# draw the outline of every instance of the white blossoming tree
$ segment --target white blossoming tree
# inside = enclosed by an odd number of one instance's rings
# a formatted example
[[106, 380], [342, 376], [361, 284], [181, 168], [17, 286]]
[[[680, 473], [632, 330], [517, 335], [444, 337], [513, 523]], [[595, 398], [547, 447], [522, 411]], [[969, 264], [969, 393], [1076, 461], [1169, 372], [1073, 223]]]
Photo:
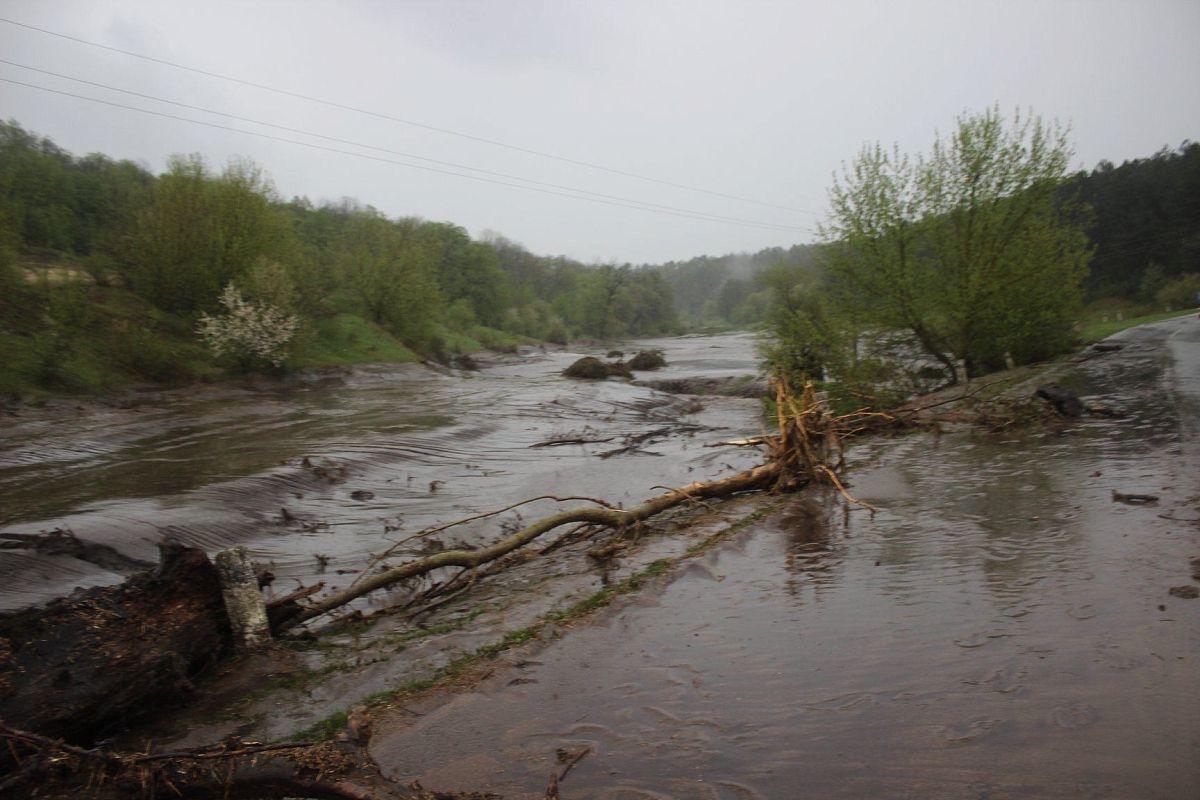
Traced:
[[201, 314], [198, 325], [198, 332], [216, 356], [230, 360], [237, 368], [248, 371], [269, 367], [277, 368], [282, 365], [298, 330], [298, 318], [267, 303], [247, 301], [231, 283], [225, 287], [219, 299], [225, 311], [217, 315]]

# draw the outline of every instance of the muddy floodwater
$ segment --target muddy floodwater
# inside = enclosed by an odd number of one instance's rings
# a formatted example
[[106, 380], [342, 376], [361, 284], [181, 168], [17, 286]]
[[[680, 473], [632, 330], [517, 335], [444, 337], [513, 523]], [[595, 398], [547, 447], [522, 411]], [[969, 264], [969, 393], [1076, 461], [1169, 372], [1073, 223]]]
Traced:
[[[544, 798], [550, 774], [564, 774], [560, 795], [570, 800], [809, 798], [1200, 798], [1200, 599], [1190, 599], [1200, 582], [1200, 321], [1192, 317], [1127, 331], [1120, 349], [1068, 365], [1056, 379], [1109, 414], [999, 434], [955, 430], [862, 442], [849, 451], [848, 489], [876, 510], [852, 507], [836, 494], [811, 492], [758, 504], [775, 510], [704, 554], [682, 559], [666, 574], [589, 618], [506, 653], [476, 688], [423, 695], [376, 716], [370, 752], [391, 777], [440, 791], [490, 791], [507, 798]], [[703, 446], [761, 430], [754, 399], [671, 396], [618, 381], [576, 384], [557, 375], [578, 353], [531, 352], [467, 374], [418, 369], [368, 371], [271, 390], [217, 390], [163, 398], [140, 409], [94, 408], [5, 419], [0, 438], [3, 532], [28, 533], [60, 527], [146, 560], [164, 533], [212, 550], [242, 542], [277, 575], [275, 589], [317, 579], [348, 582], [376, 551], [425, 527], [541, 494], [595, 496], [629, 505], [668, 487], [753, 466], [762, 456], [747, 449]], [[15, 607], [81, 584], [117, 581], [121, 576], [64, 556], [0, 550], [0, 603]], [[648, 378], [753, 376], [752, 336], [733, 335], [658, 341], [672, 366]], [[308, 693], [332, 710], [353, 705], [366, 682], [354, 673]], [[442, 544], [485, 541], [497, 532], [493, 523], [453, 529]], [[548, 499], [521, 512], [529, 520], [562, 505]]]
[[[704, 448], [703, 443], [761, 432], [760, 405], [751, 399], [710, 397], [701, 403], [619, 381], [571, 381], [559, 373], [584, 353], [533, 350], [496, 361], [479, 372], [437, 371], [418, 365], [355, 371], [255, 389], [201, 387], [106, 405], [63, 406], [0, 418], [0, 535], [67, 529], [85, 541], [109, 545], [131, 558], [154, 562], [157, 543], [166, 536], [213, 552], [240, 543], [275, 576], [277, 590], [322, 580], [331, 588], [349, 583], [372, 555], [413, 533], [539, 495], [584, 495], [630, 506], [668, 487], [741, 470], [758, 463], [758, 453]], [[0, 611], [64, 595], [73, 588], [119, 582], [123, 575], [67, 555], [0, 549]], [[642, 347], [662, 348], [669, 363], [665, 369], [637, 374], [646, 378], [754, 376], [757, 372], [753, 334], [650, 340], [626, 347], [629, 357]], [[441, 540], [415, 542], [414, 548], [480, 543], [498, 532], [494, 521], [456, 528]], [[563, 506], [546, 500], [520, 509], [531, 520]], [[585, 443], [538, 447], [559, 439], [582, 439]], [[418, 553], [401, 547], [395, 558]]]
[[[1190, 319], [1128, 334], [1123, 351], [1077, 365], [1061, 381], [1126, 418], [1096, 418], [1032, 433], [924, 435], [860, 446], [853, 454], [851, 491], [879, 509], [873, 515], [824, 496], [796, 497], [768, 519], [600, 618], [529, 654], [515, 657], [477, 690], [398, 715], [372, 743], [373, 754], [396, 775], [439, 789], [487, 789], [511, 798], [541, 798], [549, 776], [586, 751], [561, 784], [564, 798], [1194, 798], [1200, 794], [1200, 601], [1173, 596], [1171, 587], [1195, 584], [1189, 559], [1200, 556], [1200, 461], [1197, 457], [1200, 323]], [[1158, 495], [1158, 502], [1135, 505], [1114, 502], [1113, 492]]]

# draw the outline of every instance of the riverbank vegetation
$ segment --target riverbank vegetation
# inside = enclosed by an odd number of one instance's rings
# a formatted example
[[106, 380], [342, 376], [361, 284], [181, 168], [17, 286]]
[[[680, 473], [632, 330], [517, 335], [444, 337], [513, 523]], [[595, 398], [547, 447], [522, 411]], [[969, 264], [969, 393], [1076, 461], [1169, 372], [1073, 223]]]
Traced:
[[[764, 356], [794, 381], [824, 381], [839, 408], [888, 408], [907, 396], [1018, 365], [1042, 362], [1069, 350], [1081, 337], [1101, 329], [1085, 329], [1083, 303], [1089, 280], [1094, 292], [1121, 285], [1098, 278], [1088, 267], [1100, 248], [1088, 232], [1097, 210], [1079, 199], [1097, 186], [1067, 172], [1071, 152], [1064, 128], [1017, 115], [1010, 122], [995, 109], [959, 118], [955, 130], [924, 155], [912, 156], [877, 145], [868, 146], [834, 179], [815, 269], [775, 269], [760, 273], [759, 282], [773, 296], [767, 312]], [[1193, 234], [1181, 217], [1165, 268], [1155, 263], [1144, 266], [1139, 299], [1170, 309], [1196, 306], [1200, 274], [1186, 272]], [[1116, 318], [1137, 313], [1126, 298], [1099, 298], [1092, 316], [1107, 304]], [[1188, 146], [1178, 156], [1200, 162], [1200, 147]], [[1114, 270], [1111, 248], [1104, 269]]]
[[248, 371], [266, 372], [349, 363], [448, 358], [454, 354], [484, 349], [510, 350], [523, 342], [653, 335], [678, 331], [670, 287], [659, 273], [620, 265], [587, 265], [566, 258], [537, 256], [498, 235], [476, 240], [455, 224], [391, 217], [348, 198], [331, 204], [278, 196], [268, 175], [250, 162], [235, 162], [217, 170], [198, 156], [175, 157], [161, 176], [140, 165], [95, 154], [77, 157], [12, 122], [0, 124], [0, 385], [6, 395], [28, 396], [46, 392], [92, 391], [140, 382], [177, 383]]
[[[871, 404], [955, 378], [958, 365], [971, 374], [1040, 358], [1126, 320], [1195, 306], [1200, 279], [1200, 144], [1190, 143], [1116, 166], [1104, 161], [1090, 173], [1068, 174], [1062, 132], [1037, 127], [1022, 141], [992, 111], [960, 121], [959, 130], [924, 159], [868, 147], [835, 187], [822, 242], [655, 265], [587, 265], [567, 258], [537, 255], [495, 233], [473, 238], [459, 226], [412, 217], [395, 219], [350, 198], [331, 203], [279, 197], [268, 176], [251, 163], [235, 162], [217, 170], [198, 156], [176, 157], [159, 176], [141, 165], [96, 154], [75, 156], [13, 122], [0, 123], [0, 391], [5, 399], [103, 390], [144, 383], [177, 384], [245, 373], [428, 359], [449, 362], [455, 354], [534, 343], [764, 327], [772, 333], [771, 359], [819, 380], [830, 372]], [[970, 194], [970, 158], [995, 158], [1038, 137], [1048, 162], [1008, 161], [1033, 170], [1022, 178], [998, 172], [1000, 161], [982, 165], [989, 196]], [[1022, 227], [1020, 236], [998, 233], [1008, 221], [1029, 214], [1046, 224]], [[871, 187], [893, 191], [889, 207], [867, 208]], [[874, 339], [876, 352], [863, 357], [863, 331], [887, 331]], [[904, 376], [886, 368], [902, 356], [914, 365]], [[899, 258], [906, 259], [904, 281], [891, 280]], [[884, 258], [877, 273], [858, 268], [877, 256]]]
[[[1117, 166], [1105, 160], [1090, 171], [1067, 175], [1058, 186], [1059, 196], [1091, 211], [1082, 221], [1093, 254], [1083, 285], [1083, 323], [1121, 316], [1126, 318], [1194, 307], [1200, 286], [1200, 214], [1200, 143], [1185, 142], [1176, 149], [1164, 148], [1150, 157], [1131, 160]], [[770, 313], [777, 283], [790, 275], [798, 284], [821, 276], [820, 249], [814, 243], [786, 248], [769, 248], [756, 252], [700, 257], [653, 266], [662, 272], [674, 291], [680, 319], [687, 328], [721, 330], [760, 325]]]

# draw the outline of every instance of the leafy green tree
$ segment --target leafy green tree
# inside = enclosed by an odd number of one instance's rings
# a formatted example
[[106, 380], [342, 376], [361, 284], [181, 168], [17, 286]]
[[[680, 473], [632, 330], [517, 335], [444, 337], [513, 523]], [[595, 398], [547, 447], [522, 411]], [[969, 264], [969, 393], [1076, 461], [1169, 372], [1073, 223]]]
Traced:
[[[1196, 270], [1200, 260], [1200, 142], [1185, 142], [1174, 151], [1163, 148], [1151, 157], [1131, 160], [1117, 166], [1104, 160], [1089, 174], [1079, 174], [1062, 190], [1065, 195], [1077, 195], [1095, 209], [1088, 231], [1096, 250], [1085, 286], [1088, 299], [1114, 298], [1152, 300], [1158, 279], [1165, 281]], [[1146, 273], [1156, 272], [1146, 281]]]
[[464, 228], [446, 223], [422, 223], [417, 231], [431, 259], [431, 266], [437, 277], [437, 282], [448, 303], [466, 300], [470, 305], [477, 320], [485, 325], [498, 328], [502, 323], [510, 295], [507, 277], [500, 266], [500, 258], [495, 249], [486, 243], [472, 241]]
[[132, 289], [158, 306], [172, 312], [185, 313], [214, 308], [224, 287], [244, 276], [260, 257], [276, 257], [289, 250], [290, 227], [277, 205], [272, 185], [259, 168], [247, 162], [234, 162], [219, 175], [213, 175], [199, 156], [173, 158], [168, 172], [158, 179], [150, 205], [138, 216], [124, 254]]
[[393, 222], [376, 212], [361, 212], [351, 216], [335, 256], [338, 272], [343, 276], [358, 307], [373, 321], [387, 328], [404, 341], [420, 349], [432, 341], [434, 323], [440, 318], [445, 304], [431, 267], [432, 258], [419, 234], [420, 221], [409, 218]]
[[832, 296], [840, 309], [852, 316], [871, 320], [878, 328], [908, 330], [924, 352], [953, 371], [960, 362], [974, 375], [1003, 365], [1006, 352], [1022, 363], [1047, 356], [1068, 345], [1090, 253], [1079, 207], [1058, 194], [1068, 171], [1071, 152], [1063, 128], [1017, 114], [1009, 124], [995, 108], [959, 118], [953, 135], [936, 141], [930, 155], [912, 158], [877, 145], [865, 147], [853, 164], [836, 177], [830, 192], [831, 212], [821, 231]]

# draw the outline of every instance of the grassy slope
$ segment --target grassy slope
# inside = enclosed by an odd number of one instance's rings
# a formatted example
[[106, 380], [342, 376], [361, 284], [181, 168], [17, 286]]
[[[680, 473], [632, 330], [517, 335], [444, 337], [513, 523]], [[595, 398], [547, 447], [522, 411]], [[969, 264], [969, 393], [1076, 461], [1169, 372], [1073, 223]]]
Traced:
[[[30, 279], [24, 286], [0, 299], [0, 399], [34, 400], [54, 396], [89, 394], [149, 384], [176, 385], [229, 377], [198, 340], [190, 321], [161, 311], [122, 288], [94, 286], [80, 271], [67, 264], [63, 277], [55, 274], [50, 281]], [[291, 370], [374, 363], [416, 362], [421, 357], [381, 327], [358, 316], [344, 313], [311, 323], [285, 367]], [[510, 350], [530, 340], [478, 325], [466, 333], [443, 329], [436, 332], [446, 354], [477, 352], [485, 349]]]
[[296, 369], [316, 368], [328, 366], [342, 366], [367, 363], [401, 363], [419, 360], [418, 356], [379, 326], [355, 315], [343, 313], [315, 322], [299, 348], [288, 360], [288, 367]]
[[1101, 319], [1093, 319], [1085, 321], [1080, 337], [1087, 342], [1097, 342], [1122, 330], [1139, 325], [1196, 313], [1195, 308], [1191, 310], [1164, 312], [1134, 317], [1129, 317], [1122, 320], [1112, 319], [1105, 321]]

